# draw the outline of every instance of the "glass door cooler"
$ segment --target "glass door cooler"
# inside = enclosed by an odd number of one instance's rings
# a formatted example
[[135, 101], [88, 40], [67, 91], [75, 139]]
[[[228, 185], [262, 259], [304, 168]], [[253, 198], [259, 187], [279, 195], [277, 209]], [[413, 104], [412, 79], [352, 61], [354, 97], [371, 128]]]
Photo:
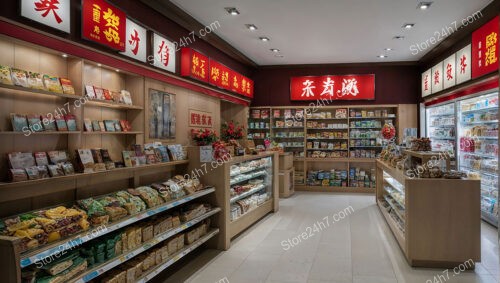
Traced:
[[448, 151], [452, 157], [450, 161], [450, 165], [452, 169], [456, 168], [455, 156], [456, 140], [456, 125], [455, 104], [453, 101], [448, 103], [430, 107], [426, 109], [426, 135], [431, 139], [432, 151]]
[[498, 227], [498, 92], [496, 92], [465, 99], [457, 102], [458, 135], [459, 147], [458, 152], [459, 170], [468, 172], [477, 175], [481, 180], [481, 206], [483, 219], [492, 224]]

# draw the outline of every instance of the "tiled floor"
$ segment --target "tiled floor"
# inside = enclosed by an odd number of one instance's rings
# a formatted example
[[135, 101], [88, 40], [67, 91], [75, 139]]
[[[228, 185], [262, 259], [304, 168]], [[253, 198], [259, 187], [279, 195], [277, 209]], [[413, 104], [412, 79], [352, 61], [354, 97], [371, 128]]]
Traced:
[[[264, 219], [236, 240], [229, 251], [217, 254], [213, 251], [207, 251], [202, 256], [214, 256], [206, 266], [190, 278], [186, 282], [199, 283], [229, 282], [234, 283], [275, 282], [302, 282], [317, 283], [321, 282], [344, 283], [383, 283], [404, 282], [435, 283], [434, 277], [443, 274], [443, 269], [419, 269], [409, 267], [392, 234], [375, 204], [373, 196], [312, 193], [298, 193], [290, 199], [281, 200], [279, 212]], [[496, 230], [486, 224], [482, 224], [482, 262], [478, 263], [475, 271], [467, 271], [455, 276], [450, 269], [449, 278], [441, 276], [441, 282], [469, 283], [478, 282], [487, 283], [500, 282], [499, 249]], [[328, 216], [332, 223], [332, 215], [348, 207], [352, 206], [355, 210], [350, 216], [325, 228], [319, 226], [317, 231], [309, 231], [308, 227]], [[315, 234], [311, 238], [302, 241], [295, 246], [285, 251], [281, 243], [285, 240], [293, 238], [306, 231]]]

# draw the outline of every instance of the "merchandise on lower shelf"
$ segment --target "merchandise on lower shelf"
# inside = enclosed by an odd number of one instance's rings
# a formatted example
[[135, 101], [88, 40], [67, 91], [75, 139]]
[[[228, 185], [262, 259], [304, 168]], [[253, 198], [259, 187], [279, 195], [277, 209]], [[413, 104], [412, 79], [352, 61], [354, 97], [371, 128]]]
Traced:
[[348, 128], [348, 124], [342, 123], [330, 123], [318, 121], [307, 121], [307, 128], [310, 129], [346, 129]]
[[349, 187], [354, 187], [375, 188], [376, 177], [375, 172], [375, 168], [372, 168], [368, 170], [362, 168], [358, 168], [354, 167], [355, 168], [350, 168], [349, 173]]
[[377, 156], [377, 151], [372, 149], [368, 150], [364, 149], [358, 149], [352, 150], [351, 148], [350, 153], [350, 157], [353, 158], [376, 158]]
[[230, 220], [233, 221], [239, 218], [249, 212], [257, 208], [271, 198], [270, 193], [266, 192], [256, 193], [246, 198], [239, 200], [233, 205], [231, 205]]
[[311, 140], [318, 139], [347, 139], [348, 137], [348, 133], [344, 131], [324, 131], [320, 132], [309, 132], [307, 135], [307, 139]]
[[329, 171], [322, 171], [324, 170], [316, 171], [307, 171], [307, 179], [306, 184], [310, 186], [319, 186], [348, 187], [348, 174], [347, 170], [333, 169]]
[[310, 158], [347, 158], [348, 156], [348, 151], [346, 150], [341, 151], [333, 150], [323, 151], [315, 150], [311, 150], [307, 152], [307, 157]]
[[338, 142], [325, 142], [316, 141], [312, 142], [307, 142], [307, 149], [319, 149], [338, 150], [347, 150], [348, 146], [346, 141]]

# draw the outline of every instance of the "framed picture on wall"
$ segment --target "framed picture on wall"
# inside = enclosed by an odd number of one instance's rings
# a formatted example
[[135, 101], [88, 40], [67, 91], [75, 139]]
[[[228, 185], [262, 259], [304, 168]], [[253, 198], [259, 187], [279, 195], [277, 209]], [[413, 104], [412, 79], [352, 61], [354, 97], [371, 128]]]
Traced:
[[175, 95], [170, 93], [153, 89], [149, 89], [148, 94], [147, 109], [146, 118], [147, 128], [146, 136], [148, 141], [175, 141], [176, 127], [176, 116]]

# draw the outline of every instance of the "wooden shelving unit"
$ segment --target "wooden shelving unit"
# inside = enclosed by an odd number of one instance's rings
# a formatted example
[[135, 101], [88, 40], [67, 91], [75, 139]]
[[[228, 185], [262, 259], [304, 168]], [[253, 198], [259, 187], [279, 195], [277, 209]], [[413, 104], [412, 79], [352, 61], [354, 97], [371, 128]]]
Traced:
[[418, 267], [452, 268], [470, 259], [477, 263], [481, 260], [480, 227], [480, 181], [467, 179], [450, 179], [438, 178], [432, 179], [412, 178], [405, 176], [404, 172], [390, 166], [382, 161], [376, 160], [376, 199], [378, 207], [386, 220], [406, 258], [411, 266]]
[[[177, 102], [186, 109], [176, 116], [178, 130], [187, 128], [187, 100], [198, 108], [208, 107], [214, 114], [213, 123], [217, 130], [220, 123], [219, 110], [220, 100], [210, 98], [145, 77], [141, 74], [130, 73], [69, 55], [63, 57], [59, 52], [0, 35], [1, 54], [0, 65], [70, 79], [75, 90], [75, 95], [50, 92], [17, 86], [0, 84], [0, 112], [3, 116], [0, 123], [0, 218], [19, 214], [56, 205], [70, 205], [81, 199], [103, 195], [125, 189], [150, 185], [156, 182], [163, 182], [174, 175], [186, 173], [190, 161], [185, 160], [114, 169], [96, 173], [79, 173], [57, 177], [13, 183], [9, 182], [7, 152], [46, 152], [54, 150], [63, 150], [69, 153], [70, 160], [75, 161], [75, 149], [108, 149], [112, 161], [122, 161], [122, 150], [131, 150], [131, 145], [151, 142], [146, 136], [147, 97], [149, 89], [156, 89], [179, 95]], [[105, 262], [97, 268], [91, 268], [68, 282], [87, 282], [129, 259], [133, 258], [165, 240], [187, 229], [207, 218], [212, 218], [212, 229], [197, 241], [179, 251], [141, 277], [138, 282], [147, 282], [163, 270], [208, 241], [221, 242], [219, 229], [228, 230], [224, 227], [218, 228], [219, 223], [225, 224], [220, 208], [215, 205], [215, 187], [172, 201], [106, 225], [106, 234], [151, 217], [194, 200], [212, 205], [212, 210], [197, 218], [183, 223], [133, 250]], [[0, 252], [5, 256], [0, 259], [0, 271], [5, 282], [20, 283], [22, 267], [32, 266], [34, 261], [53, 252], [69, 241], [83, 244], [85, 231], [20, 254], [20, 239], [0, 235]], [[28, 136], [21, 132], [14, 132], [9, 117], [9, 113], [26, 114], [73, 114], [76, 118], [78, 131], [31, 132]], [[114, 91], [126, 90], [130, 92], [133, 106], [116, 102], [87, 99], [85, 91], [86, 84]], [[128, 132], [84, 132], [84, 119], [97, 120], [128, 120], [133, 129]], [[181, 138], [168, 142], [185, 144], [184, 133]]]
[[[221, 236], [217, 239], [209, 242], [210, 246], [225, 250], [229, 249], [232, 238], [239, 234], [270, 212], [278, 212], [279, 206], [278, 171], [278, 153], [268, 153], [256, 155], [234, 156], [228, 161], [220, 165], [213, 165], [213, 162], [200, 162], [200, 147], [189, 147], [188, 152], [190, 160], [188, 172], [205, 172], [198, 176], [201, 182], [217, 187], [214, 197], [213, 202], [222, 209], [220, 222], [215, 225], [219, 227]], [[231, 201], [230, 189], [233, 185], [246, 183], [247, 181], [231, 182], [231, 177], [230, 170], [231, 166], [240, 164], [254, 160], [258, 160], [264, 158], [271, 158], [271, 167], [266, 169], [273, 173], [267, 176], [269, 183], [264, 183], [265, 187], [257, 192], [266, 190], [271, 195], [269, 199], [254, 209], [248, 211], [238, 218], [232, 221], [230, 217]], [[255, 170], [251, 170], [250, 172], [255, 172]], [[253, 177], [248, 180], [257, 178]]]
[[[357, 145], [355, 141], [366, 140], [374, 140], [376, 139], [356, 136], [351, 132], [354, 130], [379, 132], [386, 120], [391, 120], [394, 126], [398, 129], [397, 133], [401, 132], [403, 128], [416, 127], [416, 117], [412, 120], [408, 118], [408, 112], [412, 112], [416, 105], [364, 105], [362, 106], [324, 106], [315, 108], [311, 107], [257, 107], [248, 109], [250, 114], [253, 109], [265, 109], [270, 111], [270, 137], [277, 142], [300, 142], [304, 146], [288, 145], [283, 146], [285, 151], [294, 153], [294, 162], [295, 174], [307, 177], [308, 170], [321, 170], [340, 169], [349, 171], [350, 168], [359, 168], [369, 171], [375, 168], [375, 158], [357, 157], [351, 155], [356, 150], [373, 150], [376, 154], [382, 150], [382, 146], [377, 144], [371, 145]], [[331, 188], [319, 186], [308, 186], [304, 184], [296, 184], [296, 190], [345, 192], [358, 193], [374, 193], [374, 185], [370, 188], [356, 187], [341, 187]], [[347, 147], [342, 149], [308, 148], [308, 142], [346, 143]], [[303, 122], [302, 128], [291, 125], [283, 127], [276, 127], [276, 121], [285, 121], [285, 111], [292, 111], [292, 118], [287, 120]], [[315, 151], [323, 152], [326, 154], [336, 151], [347, 156], [341, 157], [312, 158], [308, 155]], [[308, 121], [312, 122], [330, 124], [343, 124], [343, 128], [318, 127], [314, 128], [308, 127]], [[307, 135], [323, 132], [342, 132], [344, 136], [327, 137], [317, 137], [313, 138]], [[361, 122], [371, 120], [380, 122], [380, 127], [355, 126]], [[345, 118], [335, 117], [335, 111], [341, 109], [347, 113]], [[302, 132], [304, 136], [279, 136], [282, 132], [287, 133]], [[331, 118], [312, 116], [321, 112], [329, 112]], [[293, 117], [295, 111], [302, 111], [305, 115], [301, 118]], [[351, 112], [361, 114], [365, 113], [365, 117], [352, 117]], [[379, 116], [367, 117], [368, 111], [372, 114], [379, 113]], [[387, 117], [380, 116], [385, 110]], [[279, 117], [274, 116], [279, 112]]]

